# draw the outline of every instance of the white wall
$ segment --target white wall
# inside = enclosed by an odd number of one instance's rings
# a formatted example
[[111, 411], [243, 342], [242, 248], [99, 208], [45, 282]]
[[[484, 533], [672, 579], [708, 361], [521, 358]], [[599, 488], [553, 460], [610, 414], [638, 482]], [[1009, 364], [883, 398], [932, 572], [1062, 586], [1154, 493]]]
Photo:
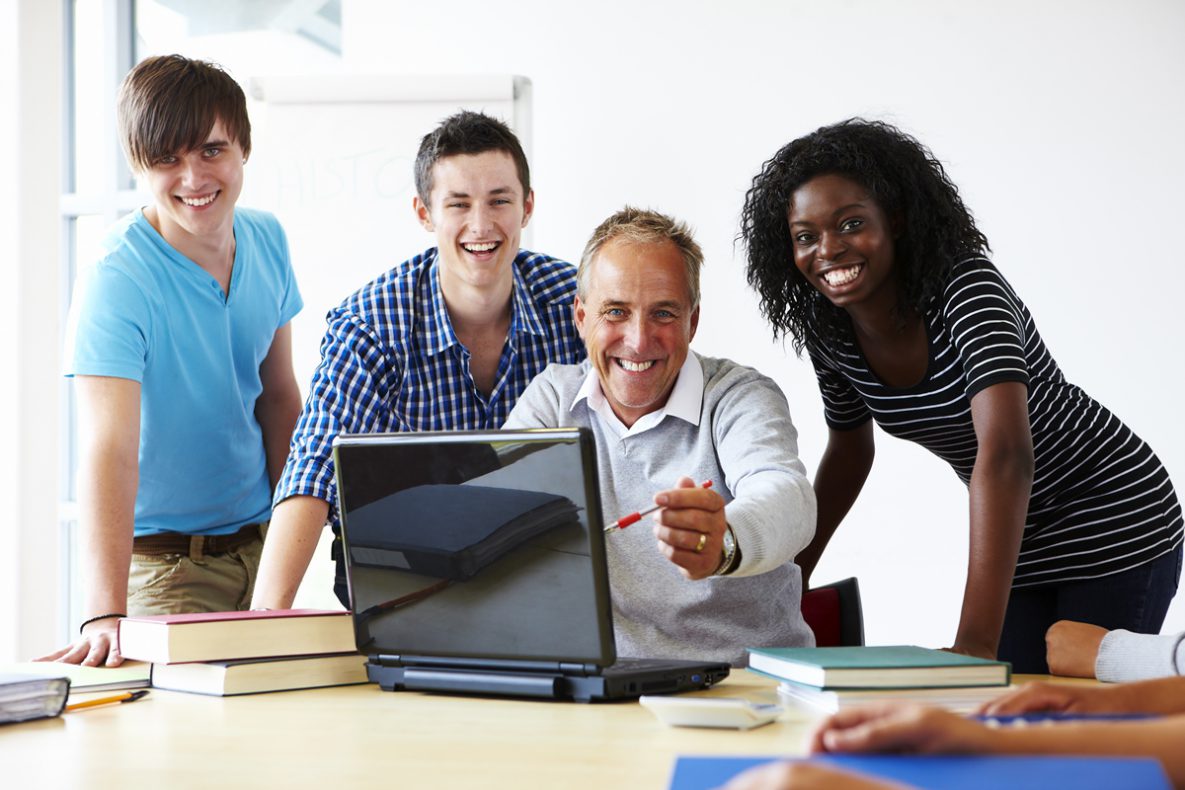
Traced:
[[[459, 0], [447, 4], [346, 0], [342, 46], [349, 71], [402, 73], [516, 73], [534, 82], [535, 246], [540, 250], [574, 259], [594, 225], [625, 202], [655, 207], [692, 222], [708, 257], [698, 351], [750, 363], [775, 378], [787, 393], [800, 433], [801, 452], [812, 473], [826, 438], [811, 366], [769, 339], [733, 244], [744, 191], [762, 162], [784, 143], [825, 123], [856, 115], [888, 119], [920, 137], [944, 161], [994, 248], [996, 261], [1025, 300], [1066, 375], [1116, 412], [1156, 448], [1179, 485], [1185, 485], [1185, 421], [1174, 409], [1185, 381], [1178, 346], [1185, 332], [1179, 300], [1185, 249], [1174, 243], [1185, 212], [1185, 45], [1185, 4], [1171, 0], [1033, 2], [1024, 0], [962, 5], [936, 0], [888, 3], [865, 0], [706, 3], [681, 0], [568, 4], [545, 0], [497, 4]], [[869, 484], [819, 567], [818, 581], [854, 574], [863, 582], [868, 641], [949, 645], [957, 622], [966, 560], [967, 492], [948, 467], [919, 449], [878, 434], [878, 458]], [[1185, 629], [1185, 602], [1177, 601], [1165, 628]]]
[[61, 79], [61, 4], [34, 0], [8, 0], [0, 6], [0, 152], [5, 165], [0, 172], [0, 267], [5, 282], [0, 291], [0, 335], [5, 341], [5, 379], [0, 388], [0, 433], [5, 443], [0, 464], [0, 503], [4, 503], [0, 532], [0, 663], [48, 651], [58, 639], [60, 570], [57, 507], [59, 293], [59, 151], [56, 130], [59, 125], [58, 87]]
[[[17, 105], [17, 50], [18, 22], [16, 0], [3, 0], [0, 4], [0, 151], [14, 151], [17, 137], [17, 123], [15, 109]], [[18, 558], [0, 560], [0, 661], [13, 660], [14, 652], [10, 645], [15, 642], [19, 626], [19, 607], [16, 603]], [[18, 226], [15, 215], [18, 200], [15, 157], [0, 157], [0, 239], [14, 237]], [[18, 326], [16, 313], [17, 289], [2, 289], [0, 293], [0, 336], [12, 337]], [[0, 454], [0, 498], [6, 498], [13, 493], [18, 462], [14, 454]], [[14, 415], [17, 409], [16, 395], [7, 388], [0, 388], [0, 415]], [[14, 525], [0, 521], [0, 546], [18, 546], [19, 536]], [[1, 269], [10, 276], [17, 274], [17, 267], [10, 264]], [[14, 418], [8, 417], [3, 425], [4, 430], [13, 427]], [[15, 244], [10, 242], [5, 252], [15, 251]]]

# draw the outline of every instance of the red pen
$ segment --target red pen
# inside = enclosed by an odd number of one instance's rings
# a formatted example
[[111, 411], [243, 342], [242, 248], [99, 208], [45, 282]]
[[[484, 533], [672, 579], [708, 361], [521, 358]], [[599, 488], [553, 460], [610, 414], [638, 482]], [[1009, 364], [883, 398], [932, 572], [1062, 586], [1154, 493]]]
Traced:
[[[608, 525], [604, 529], [605, 533], [623, 529], [637, 522], [642, 518], [660, 509], [662, 506], [656, 504], [641, 511], [629, 514]], [[713, 484], [711, 480], [707, 480], [698, 486], [705, 489], [711, 488]]]

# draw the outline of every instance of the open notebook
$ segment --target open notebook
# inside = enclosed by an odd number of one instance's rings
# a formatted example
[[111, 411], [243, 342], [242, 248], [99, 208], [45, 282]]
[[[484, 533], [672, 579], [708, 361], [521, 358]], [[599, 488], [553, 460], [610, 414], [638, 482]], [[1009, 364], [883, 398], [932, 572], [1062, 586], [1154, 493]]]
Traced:
[[588, 701], [704, 688], [728, 675], [728, 664], [650, 659], [616, 660], [597, 472], [591, 434], [579, 429], [533, 431], [439, 432], [339, 436], [334, 451], [344, 549], [357, 646], [369, 658], [368, 675], [384, 688], [530, 696]]

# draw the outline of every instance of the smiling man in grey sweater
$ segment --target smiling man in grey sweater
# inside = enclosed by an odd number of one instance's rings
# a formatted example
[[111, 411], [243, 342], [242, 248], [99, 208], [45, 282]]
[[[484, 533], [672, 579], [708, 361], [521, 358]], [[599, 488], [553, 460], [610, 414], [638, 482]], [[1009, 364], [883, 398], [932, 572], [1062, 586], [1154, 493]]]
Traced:
[[507, 420], [507, 428], [583, 426], [595, 435], [603, 511], [608, 519], [660, 504], [652, 525], [644, 523], [606, 535], [618, 652], [620, 656], [707, 659], [744, 664], [746, 646], [813, 646], [813, 635], [800, 614], [801, 575], [792, 558], [809, 543], [815, 528], [815, 498], [797, 454], [796, 435], [783, 394], [771, 379], [727, 360], [700, 357], [688, 349], [699, 319], [699, 271], [703, 255], [686, 226], [662, 214], [627, 207], [602, 223], [587, 244], [578, 270], [575, 322], [588, 350], [588, 361], [578, 365], [552, 364], [532, 382]]

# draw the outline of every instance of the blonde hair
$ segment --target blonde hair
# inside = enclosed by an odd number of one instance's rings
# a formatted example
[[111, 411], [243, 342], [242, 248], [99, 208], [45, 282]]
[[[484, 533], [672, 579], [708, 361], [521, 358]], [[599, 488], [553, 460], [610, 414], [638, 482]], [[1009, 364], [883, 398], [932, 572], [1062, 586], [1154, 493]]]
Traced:
[[588, 272], [595, 257], [605, 245], [614, 240], [622, 240], [634, 243], [658, 243], [669, 241], [676, 246], [684, 258], [686, 269], [686, 277], [692, 309], [698, 306], [700, 297], [699, 275], [703, 262], [703, 254], [688, 225], [669, 216], [649, 209], [641, 209], [627, 205], [602, 222], [594, 231], [583, 251], [577, 272], [577, 295], [586, 300]]

